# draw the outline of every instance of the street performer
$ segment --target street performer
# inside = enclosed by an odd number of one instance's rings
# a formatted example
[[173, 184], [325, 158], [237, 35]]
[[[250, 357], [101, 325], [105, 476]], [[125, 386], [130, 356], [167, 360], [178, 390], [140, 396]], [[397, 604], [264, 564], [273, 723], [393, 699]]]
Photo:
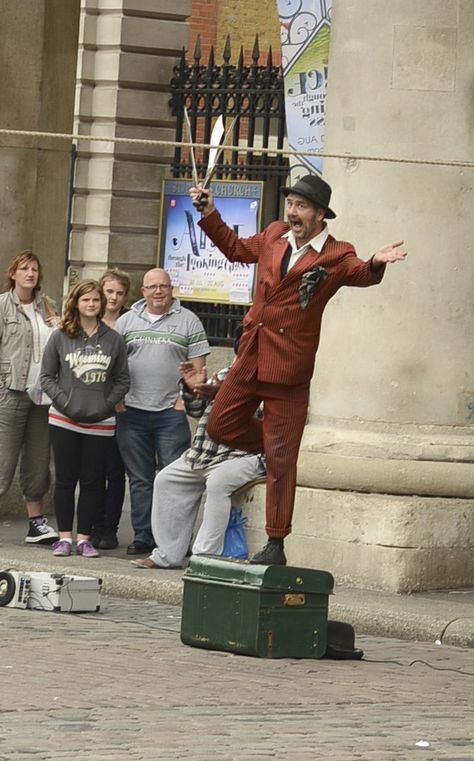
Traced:
[[[359, 259], [350, 243], [335, 240], [329, 233], [325, 220], [336, 216], [330, 207], [331, 187], [317, 175], [305, 175], [294, 186], [281, 189], [286, 198], [287, 222], [275, 221], [260, 233], [242, 240], [224, 223], [215, 207], [212, 190], [199, 187], [190, 188], [190, 197], [202, 209], [201, 229], [231, 262], [258, 263], [257, 282], [253, 304], [246, 315], [238, 355], [215, 402], [208, 421], [208, 433], [211, 438], [234, 448], [254, 453], [265, 452], [267, 469], [266, 492], [266, 530], [269, 542], [251, 558], [251, 563], [285, 565], [284, 539], [290, 532], [295, 495], [297, 459], [307, 413], [310, 386], [320, 335], [321, 320], [325, 306], [341, 286], [367, 287], [381, 282], [386, 264], [404, 260], [406, 256], [401, 240], [383, 246], [366, 262]], [[266, 411], [262, 422], [253, 415], [262, 401]]]

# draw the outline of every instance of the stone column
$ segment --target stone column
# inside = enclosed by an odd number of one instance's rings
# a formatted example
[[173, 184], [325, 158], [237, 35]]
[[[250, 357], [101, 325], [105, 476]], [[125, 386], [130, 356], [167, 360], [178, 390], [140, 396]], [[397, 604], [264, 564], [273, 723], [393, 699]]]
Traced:
[[[426, 0], [416, 3], [373, 0], [357, 3], [341, 0], [334, 5], [329, 68], [326, 151], [348, 153], [347, 160], [326, 159], [323, 173], [333, 188], [332, 206], [339, 216], [329, 229], [338, 238], [352, 241], [365, 260], [382, 244], [403, 238], [410, 253], [406, 263], [389, 266], [382, 284], [374, 289], [343, 289], [327, 308], [311, 395], [310, 419], [300, 459], [300, 499], [309, 503], [300, 512], [300, 560], [315, 556], [348, 582], [402, 591], [474, 584], [474, 333], [473, 326], [474, 260], [472, 225], [474, 169], [439, 165], [438, 160], [473, 161], [472, 86], [474, 75], [474, 6], [465, 0]], [[401, 158], [395, 163], [350, 159], [351, 155]], [[404, 164], [403, 159], [425, 160], [434, 164]], [[319, 490], [306, 494], [308, 486]], [[315, 541], [306, 538], [314, 531]]]
[[[7, 129], [70, 133], [73, 125], [74, 89], [79, 21], [79, 0], [23, 0], [19, 2], [0, 0], [0, 42], [2, 53], [0, 60], [0, 80], [2, 84], [2, 95], [0, 99], [0, 126]], [[0, 135], [0, 216], [2, 220], [2, 235], [0, 241], [0, 263], [2, 274], [8, 261], [23, 249], [31, 248], [38, 254], [45, 266], [44, 291], [57, 299], [61, 298], [66, 252], [68, 193], [72, 141]]]
[[[79, 21], [80, 0], [22, 0], [18, 2], [0, 0], [0, 78], [2, 91], [0, 101], [0, 127], [10, 129], [70, 134], [73, 126], [74, 99]], [[63, 287], [67, 241], [67, 217], [72, 146], [70, 140], [20, 136], [0, 135], [0, 218], [3, 226], [0, 240], [0, 268], [3, 291], [3, 273], [12, 257], [25, 249], [32, 249], [40, 257], [44, 268], [43, 291], [60, 303]], [[27, 516], [16, 478], [9, 492], [0, 501], [0, 513], [17, 513]]]
[[[169, 86], [173, 68], [183, 47], [187, 46], [188, 28], [185, 22], [191, 11], [191, 0], [101, 0], [82, 0], [80, 57], [76, 102], [76, 121], [81, 134], [145, 139], [174, 140], [175, 126], [169, 106]], [[155, 265], [157, 254], [161, 185], [162, 179], [168, 174], [173, 152], [171, 147], [150, 148], [145, 146], [81, 141], [78, 146], [70, 269], [69, 276], [71, 282], [86, 276], [98, 277], [107, 267], [116, 266], [129, 271], [136, 287], [141, 279], [143, 271]]]

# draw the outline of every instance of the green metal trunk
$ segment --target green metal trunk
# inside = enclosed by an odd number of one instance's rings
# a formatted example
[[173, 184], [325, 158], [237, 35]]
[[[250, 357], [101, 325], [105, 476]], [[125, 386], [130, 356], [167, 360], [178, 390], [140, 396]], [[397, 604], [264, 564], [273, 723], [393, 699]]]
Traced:
[[224, 560], [220, 557], [196, 556], [191, 558], [189, 566], [184, 576], [184, 592], [181, 631], [181, 642], [192, 646], [264, 657], [284, 658], [322, 658], [326, 652], [328, 596], [333, 590], [334, 580], [329, 572], [296, 567], [252, 565], [246, 562]]

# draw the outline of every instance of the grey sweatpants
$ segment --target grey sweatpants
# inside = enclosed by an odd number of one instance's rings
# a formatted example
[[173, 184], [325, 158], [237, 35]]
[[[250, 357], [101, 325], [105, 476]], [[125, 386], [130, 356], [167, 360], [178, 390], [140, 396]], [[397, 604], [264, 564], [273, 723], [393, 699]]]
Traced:
[[229, 519], [231, 504], [231, 496], [234, 491], [248, 482], [265, 476], [265, 470], [259, 455], [249, 455], [232, 458], [194, 471], [182, 456], [159, 472], [154, 482], [151, 523], [154, 538], [157, 545], [150, 557], [156, 565], [167, 568], [182, 566], [190, 543], [202, 496], [206, 490], [202, 522], [192, 548], [193, 554], [211, 554], [218, 555], [222, 553], [225, 532]]
[[0, 498], [8, 491], [14, 476], [19, 458], [20, 466], [19, 476], [22, 493], [26, 501], [40, 501], [48, 490], [50, 475], [49, 469], [50, 457], [50, 444], [47, 405], [35, 405], [26, 392], [0, 389]]

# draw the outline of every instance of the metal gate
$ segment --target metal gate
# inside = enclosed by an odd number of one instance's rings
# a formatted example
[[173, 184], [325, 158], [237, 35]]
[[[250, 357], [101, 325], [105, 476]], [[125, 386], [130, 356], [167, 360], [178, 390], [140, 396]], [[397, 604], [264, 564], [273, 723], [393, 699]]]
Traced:
[[[188, 109], [194, 142], [209, 143], [213, 123], [219, 115], [235, 120], [230, 145], [239, 146], [241, 140], [253, 151], [240, 151], [223, 152], [214, 177], [220, 179], [272, 181], [275, 185], [274, 200], [268, 211], [273, 220], [279, 215], [279, 195], [275, 188], [284, 183], [288, 170], [288, 162], [280, 153], [273, 158], [261, 152], [260, 148], [283, 148], [285, 125], [283, 77], [281, 67], [273, 65], [271, 47], [267, 54], [265, 63], [261, 64], [258, 37], [256, 36], [252, 54], [252, 63], [245, 66], [242, 47], [237, 65], [231, 64], [231, 45], [229, 35], [224, 48], [222, 65], [216, 64], [214, 51], [212, 47], [207, 63], [202, 62], [200, 38], [197, 39], [193, 63], [187, 63], [184, 49], [180, 62], [175, 68], [171, 86], [172, 95], [170, 104], [176, 120], [176, 142], [187, 140], [183, 133], [184, 105]], [[231, 345], [235, 325], [242, 319], [246, 307], [188, 302], [188, 306], [201, 317], [211, 345]], [[192, 168], [189, 151], [176, 146], [172, 168], [173, 177], [192, 178]], [[196, 151], [196, 164], [199, 175], [204, 176], [208, 158], [208, 150]]]

